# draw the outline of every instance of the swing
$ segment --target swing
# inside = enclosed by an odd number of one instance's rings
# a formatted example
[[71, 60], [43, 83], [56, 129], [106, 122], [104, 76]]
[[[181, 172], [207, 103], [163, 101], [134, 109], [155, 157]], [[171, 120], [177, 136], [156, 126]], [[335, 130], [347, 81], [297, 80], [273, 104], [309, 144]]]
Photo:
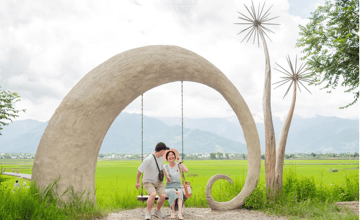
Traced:
[[[143, 163], [143, 95], [141, 95], [141, 157]], [[183, 81], [181, 81], [181, 103], [182, 121], [182, 152], [181, 157], [183, 162], [184, 143], [183, 132]], [[141, 180], [141, 183], [141, 195], [137, 196], [137, 200], [142, 202], [147, 201], [150, 196], [148, 195], [143, 195], [143, 184]], [[157, 196], [156, 195], [155, 200], [159, 200], [159, 196]], [[168, 200], [168, 196], [164, 199]], [[143, 173], [141, 176], [141, 178], [142, 180]]]

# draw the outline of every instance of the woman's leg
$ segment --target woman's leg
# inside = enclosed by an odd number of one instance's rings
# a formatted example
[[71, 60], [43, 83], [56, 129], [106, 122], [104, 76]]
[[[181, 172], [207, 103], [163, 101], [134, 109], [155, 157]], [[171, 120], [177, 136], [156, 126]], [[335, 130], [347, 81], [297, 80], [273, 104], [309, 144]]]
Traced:
[[[172, 206], [172, 213], [175, 213], [175, 207], [176, 199], [175, 199]], [[176, 194], [176, 192], [178, 191], [174, 190]]]
[[[176, 191], [177, 196], [178, 194], [178, 200], [177, 198], [178, 202], [178, 215], [182, 216], [182, 198], [180, 198], [181, 193], [179, 192], [181, 191]], [[179, 218], [182, 219], [184, 218]]]
[[176, 199], [173, 203], [172, 208], [172, 213], [175, 213], [175, 203]]
[[[173, 204], [171, 206], [171, 217], [169, 218], [174, 219], [176, 218], [175, 206], [176, 200], [174, 200]], [[176, 192], [175, 189], [174, 191]]]
[[179, 198], [178, 201], [178, 208], [179, 206], [178, 210], [178, 214], [182, 215], [182, 206], [183, 200]]

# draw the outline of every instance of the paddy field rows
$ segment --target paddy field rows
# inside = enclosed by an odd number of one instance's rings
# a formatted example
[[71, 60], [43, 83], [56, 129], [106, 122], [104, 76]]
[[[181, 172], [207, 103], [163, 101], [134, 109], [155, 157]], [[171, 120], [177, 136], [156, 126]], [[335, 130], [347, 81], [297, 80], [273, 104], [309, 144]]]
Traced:
[[[95, 179], [97, 203], [100, 208], [108, 209], [127, 208], [133, 208], [144, 205], [136, 200], [137, 195], [141, 195], [141, 190], [136, 190], [135, 187], [137, 169], [141, 162], [140, 160], [99, 160], [97, 164]], [[187, 201], [187, 205], [195, 207], [206, 207], [205, 190], [207, 181], [215, 174], [225, 174], [230, 176], [234, 181], [233, 186], [224, 180], [220, 180], [215, 183], [213, 189], [213, 196], [215, 200], [222, 201], [230, 200], [234, 195], [240, 191], [247, 175], [247, 160], [185, 160], [184, 163], [189, 169], [189, 173], [185, 175], [187, 181], [191, 182], [193, 189], [193, 197]], [[297, 176], [305, 176], [314, 179], [316, 184], [329, 185], [342, 185], [346, 177], [353, 177], [358, 179], [359, 173], [359, 160], [285, 160], [284, 175], [291, 170], [295, 172]], [[32, 168], [33, 160], [0, 160], [0, 166], [7, 172], [11, 172], [18, 169], [20, 173], [24, 173], [31, 174]], [[262, 164], [259, 184], [265, 180], [264, 160]], [[16, 178], [12, 177], [6, 182], [11, 186]], [[331, 172], [336, 169], [339, 172]]]

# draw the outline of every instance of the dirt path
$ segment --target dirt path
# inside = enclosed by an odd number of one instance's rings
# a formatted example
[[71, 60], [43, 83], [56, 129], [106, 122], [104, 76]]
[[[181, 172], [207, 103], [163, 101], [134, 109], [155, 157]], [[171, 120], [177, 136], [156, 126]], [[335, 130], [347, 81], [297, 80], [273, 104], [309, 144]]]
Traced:
[[[184, 219], [189, 220], [199, 220], [203, 219], [210, 220], [217, 220], [240, 219], [247, 219], [251, 220], [260, 219], [274, 220], [278, 220], [282, 219], [283, 220], [287, 219], [286, 217], [268, 216], [262, 212], [246, 210], [247, 209], [241, 209], [222, 212], [218, 211], [213, 211], [209, 208], [185, 208], [183, 215]], [[138, 208], [136, 209], [128, 210], [110, 214], [100, 220], [116, 220], [120, 219], [133, 220], [143, 220], [146, 212], [146, 208]], [[170, 209], [165, 207], [166, 208], [162, 208], [162, 212], [166, 215], [166, 219], [170, 219]], [[152, 219], [155, 220], [160, 218], [153, 216]], [[155, 210], [153, 208], [152, 212], [153, 214]]]
[[341, 208], [346, 207], [348, 208], [353, 212], [358, 215], [359, 215], [359, 201], [353, 201], [349, 202], [338, 202], [335, 204]]
[[6, 175], [13, 176], [29, 180], [31, 180], [31, 174], [16, 173], [8, 172], [2, 172], [3, 175]]
[[[257, 219], [274, 220], [283, 220], [287, 219], [286, 217], [268, 216], [262, 212], [244, 209], [241, 209], [221, 212], [219, 211], [213, 211], [209, 208], [185, 208], [183, 215], [186, 220], [199, 220], [203, 219], [210, 220], [217, 220], [240, 219], [246, 219], [253, 220]], [[127, 210], [116, 213], [112, 213], [105, 217], [100, 220], [116, 220], [120, 219], [133, 220], [143, 220], [145, 215], [146, 209], [144, 208], [136, 208], [138, 209]], [[358, 215], [359, 215], [359, 201], [354, 201], [350, 202], [337, 202], [336, 204], [341, 208], [346, 207]], [[165, 219], [170, 219], [170, 209], [165, 207], [166, 208], [162, 208], [162, 212], [168, 217]], [[160, 218], [153, 216], [152, 219], [155, 220]], [[155, 211], [153, 207], [153, 212]]]

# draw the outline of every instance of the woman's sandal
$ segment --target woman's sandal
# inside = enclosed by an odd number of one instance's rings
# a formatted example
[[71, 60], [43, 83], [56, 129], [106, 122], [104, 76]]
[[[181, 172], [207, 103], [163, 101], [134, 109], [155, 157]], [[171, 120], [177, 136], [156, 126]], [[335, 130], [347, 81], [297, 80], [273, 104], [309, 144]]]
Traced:
[[183, 214], [178, 214], [178, 218], [180, 219], [184, 219], [182, 215]]
[[176, 219], [176, 213], [171, 213], [171, 219]]

